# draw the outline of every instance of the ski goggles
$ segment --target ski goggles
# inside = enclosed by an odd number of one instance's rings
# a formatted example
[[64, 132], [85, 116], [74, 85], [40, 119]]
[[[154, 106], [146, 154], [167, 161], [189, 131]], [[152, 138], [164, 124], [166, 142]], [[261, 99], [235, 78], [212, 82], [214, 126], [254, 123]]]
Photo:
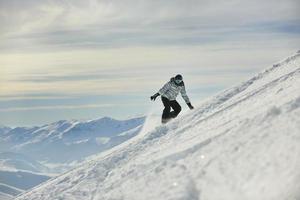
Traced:
[[179, 79], [175, 79], [175, 81], [178, 85], [179, 84], [184, 80]]

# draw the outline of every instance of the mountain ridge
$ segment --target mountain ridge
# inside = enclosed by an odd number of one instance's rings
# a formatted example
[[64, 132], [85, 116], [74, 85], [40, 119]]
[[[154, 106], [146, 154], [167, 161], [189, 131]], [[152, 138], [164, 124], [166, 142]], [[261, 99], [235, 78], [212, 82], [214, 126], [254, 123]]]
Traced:
[[[87, 155], [98, 151], [97, 148], [101, 149], [101, 145], [105, 148], [109, 148], [109, 146], [104, 147], [103, 145], [95, 140], [100, 137], [108, 137], [110, 138], [115, 137], [124, 132], [134, 129], [136, 134], [141, 128], [145, 118], [143, 117], [124, 120], [117, 120], [108, 117], [104, 117], [99, 119], [82, 121], [76, 120], [62, 120], [38, 127], [37, 126], [31, 127], [18, 127], [11, 129], [4, 134], [0, 140], [1, 146], [0, 151], [10, 151], [18, 153], [21, 152], [41, 161], [44, 158], [49, 161], [58, 159], [60, 157], [55, 154], [50, 154], [53, 150], [53, 146], [56, 146], [60, 148], [66, 148], [65, 153], [70, 151], [66, 150], [76, 146], [75, 150], [82, 148], [83, 143], [87, 143], [91, 144], [87, 148], [87, 152], [78, 152], [82, 158]], [[70, 161], [81, 158], [71, 152], [70, 153]], [[114, 141], [110, 140], [112, 142], [108, 145], [116, 145], [123, 141], [120, 141], [114, 144]], [[65, 163], [66, 156], [62, 159]], [[136, 129], [139, 125], [140, 129]]]
[[[95, 154], [120, 144], [139, 133], [142, 128], [144, 120], [143, 117], [124, 120], [117, 120], [107, 117], [90, 120], [61, 120], [45, 125], [29, 127], [17, 127], [13, 128], [3, 127], [0, 131], [0, 198], [10, 199], [21, 191], [29, 189], [39, 184], [48, 179], [74, 167]], [[26, 175], [26, 181], [21, 177]], [[93, 134], [88, 134], [92, 132], [93, 130]], [[20, 182], [22, 180], [22, 185]]]

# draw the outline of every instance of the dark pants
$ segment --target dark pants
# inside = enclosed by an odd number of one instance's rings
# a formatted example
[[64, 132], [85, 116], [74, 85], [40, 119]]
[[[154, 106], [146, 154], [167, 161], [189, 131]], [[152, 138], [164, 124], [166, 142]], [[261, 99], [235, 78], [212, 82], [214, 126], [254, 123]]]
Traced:
[[[172, 100], [172, 101], [167, 98], [163, 97], [161, 97], [164, 107], [163, 113], [162, 116], [162, 123], [166, 123], [171, 119], [177, 117], [181, 110], [181, 106], [179, 104], [176, 100]], [[171, 107], [174, 110], [172, 111], [171, 112]]]

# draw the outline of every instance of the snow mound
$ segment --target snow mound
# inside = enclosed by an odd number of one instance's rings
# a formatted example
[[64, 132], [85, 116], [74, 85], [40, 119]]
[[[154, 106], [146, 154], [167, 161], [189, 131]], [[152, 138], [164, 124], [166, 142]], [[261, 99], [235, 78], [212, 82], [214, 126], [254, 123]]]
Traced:
[[95, 159], [73, 170], [43, 184], [17, 198], [19, 200], [39, 200], [70, 199], [117, 200], [121, 199], [136, 200], [151, 199], [160, 200], [287, 200], [300, 200], [300, 72], [300, 51], [294, 55], [275, 65], [245, 82], [221, 93], [199, 104], [194, 111], [185, 114], [165, 125], [156, 127], [142, 136], [138, 136], [117, 147], [98, 155]]

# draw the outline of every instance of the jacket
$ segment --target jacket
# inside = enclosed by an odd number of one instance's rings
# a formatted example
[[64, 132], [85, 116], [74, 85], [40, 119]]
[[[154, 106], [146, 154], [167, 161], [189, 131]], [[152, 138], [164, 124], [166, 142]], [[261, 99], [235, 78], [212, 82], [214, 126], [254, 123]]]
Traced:
[[171, 78], [169, 82], [168, 82], [160, 89], [158, 93], [162, 96], [167, 98], [168, 99], [172, 101], [172, 100], [176, 100], [176, 98], [180, 91], [182, 97], [185, 101], [187, 104], [191, 102], [190, 101], [186, 93], [185, 86], [183, 80], [180, 84], [176, 84], [175, 81], [175, 77]]

